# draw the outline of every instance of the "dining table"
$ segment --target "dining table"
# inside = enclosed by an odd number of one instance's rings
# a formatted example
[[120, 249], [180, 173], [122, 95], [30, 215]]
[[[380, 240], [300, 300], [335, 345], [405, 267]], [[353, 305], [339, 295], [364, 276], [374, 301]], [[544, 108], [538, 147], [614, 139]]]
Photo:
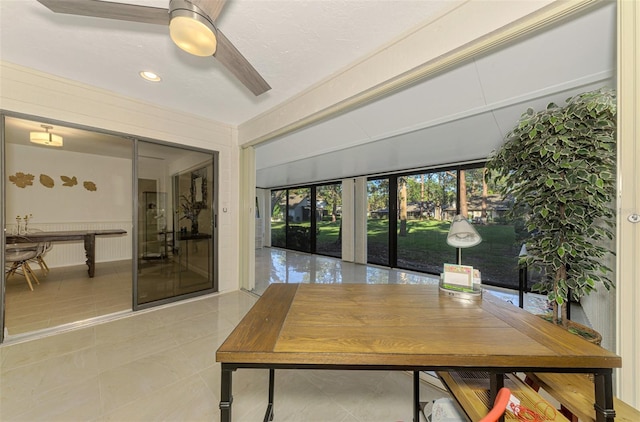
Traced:
[[102, 230], [83, 230], [61, 231], [35, 231], [22, 234], [6, 234], [6, 244], [23, 243], [39, 243], [56, 242], [83, 241], [89, 277], [92, 278], [95, 276], [95, 258], [96, 236], [112, 236], [123, 235], [127, 233], [124, 229], [104, 229]]
[[597, 422], [614, 422], [612, 372], [623, 364], [619, 356], [485, 291], [478, 300], [444, 293], [439, 285], [383, 284], [297, 284], [275, 283], [270, 285], [217, 350], [216, 359], [221, 365], [220, 415], [223, 422], [230, 422], [232, 415], [232, 379], [234, 371], [244, 368], [263, 368], [269, 371], [268, 402], [264, 421], [273, 419], [275, 371], [281, 369], [397, 370], [413, 372], [413, 421], [419, 421], [420, 403], [417, 373], [421, 371], [472, 371], [489, 374], [493, 401], [507, 374], [516, 372], [593, 373]]

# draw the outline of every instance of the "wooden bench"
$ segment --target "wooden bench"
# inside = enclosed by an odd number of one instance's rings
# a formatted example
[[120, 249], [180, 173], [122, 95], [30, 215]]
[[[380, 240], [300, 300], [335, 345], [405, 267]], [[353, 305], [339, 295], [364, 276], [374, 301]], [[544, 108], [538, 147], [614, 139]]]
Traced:
[[[489, 374], [469, 371], [458, 371], [454, 372], [440, 372], [436, 373], [471, 421], [477, 421], [487, 414], [493, 405], [490, 401], [489, 394]], [[531, 411], [544, 416], [541, 420], [550, 421], [569, 421], [559, 411], [519, 378], [513, 374], [505, 374], [504, 386], [510, 389], [513, 396], [518, 399], [525, 412]], [[504, 421], [519, 421], [518, 417], [513, 413], [506, 411]], [[524, 420], [533, 420], [529, 418]]]
[[[590, 422], [595, 421], [595, 411], [594, 407], [595, 397], [593, 381], [585, 374], [535, 373], [526, 373], [527, 378], [525, 381], [537, 391], [540, 387], [544, 390], [552, 397], [562, 404], [562, 406], [570, 412], [567, 416], [574, 422], [578, 420], [586, 422]], [[615, 420], [620, 421], [636, 422], [640, 421], [640, 411], [620, 400], [614, 397], [614, 409], [616, 413]]]

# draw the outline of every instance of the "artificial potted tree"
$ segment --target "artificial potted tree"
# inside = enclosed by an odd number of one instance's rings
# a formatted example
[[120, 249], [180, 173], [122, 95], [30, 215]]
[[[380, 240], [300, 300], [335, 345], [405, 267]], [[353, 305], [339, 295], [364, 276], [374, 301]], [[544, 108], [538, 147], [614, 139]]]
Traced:
[[500, 179], [501, 193], [512, 198], [515, 202], [512, 217], [519, 209], [529, 234], [526, 244], [528, 253], [520, 262], [541, 273], [541, 280], [531, 287], [534, 291], [546, 293], [553, 309], [552, 320], [568, 328], [567, 308], [570, 298], [577, 300], [593, 291], [600, 284], [608, 290], [615, 285], [610, 277], [611, 269], [606, 266], [604, 258], [613, 251], [605, 245], [613, 238], [615, 191], [616, 141], [616, 92], [609, 89], [599, 89], [569, 98], [565, 106], [551, 104], [544, 110], [536, 112], [530, 108], [522, 115], [516, 127], [507, 135], [505, 144], [491, 156], [487, 166], [492, 177]]

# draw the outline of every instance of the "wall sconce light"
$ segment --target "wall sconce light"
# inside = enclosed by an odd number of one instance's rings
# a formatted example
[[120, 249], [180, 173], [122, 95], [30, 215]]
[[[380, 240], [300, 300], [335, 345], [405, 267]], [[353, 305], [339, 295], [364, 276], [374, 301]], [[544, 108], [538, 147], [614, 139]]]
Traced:
[[48, 146], [63, 147], [63, 140], [62, 136], [53, 134], [48, 130], [52, 129], [52, 126], [44, 125], [40, 125], [45, 131], [34, 132], [30, 132], [30, 142]]

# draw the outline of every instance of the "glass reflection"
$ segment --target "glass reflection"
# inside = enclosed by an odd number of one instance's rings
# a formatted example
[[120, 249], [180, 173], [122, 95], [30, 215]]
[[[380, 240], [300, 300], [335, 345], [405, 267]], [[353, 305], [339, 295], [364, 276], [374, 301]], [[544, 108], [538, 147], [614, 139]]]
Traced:
[[303, 283], [326, 284], [358, 283], [375, 284], [411, 284], [434, 285], [438, 283], [438, 279], [431, 275], [415, 273], [346, 262], [333, 258], [273, 248], [263, 248], [256, 251], [256, 293], [261, 294], [272, 283]]
[[[121, 230], [127, 233], [110, 236], [98, 236], [95, 241], [94, 274], [88, 272], [87, 259], [83, 239], [45, 243], [45, 253], [41, 257], [48, 270], [34, 263], [30, 264], [39, 281], [32, 280], [34, 291], [31, 290], [23, 273], [5, 273], [4, 304], [0, 304], [0, 313], [5, 317], [3, 330], [10, 335], [20, 335], [38, 330], [48, 329], [117, 312], [131, 311], [132, 281], [131, 267], [132, 243], [132, 191], [131, 187], [133, 148], [131, 140], [121, 136], [97, 132], [82, 128], [5, 116], [4, 148], [0, 154], [5, 166], [5, 197], [2, 203], [6, 218], [6, 234], [20, 234], [24, 236], [36, 232], [84, 232], [102, 230]], [[30, 132], [43, 130], [43, 125], [51, 127], [50, 132], [63, 137], [63, 146], [55, 147], [30, 143]], [[7, 239], [7, 243], [12, 244], [16, 239]]]
[[156, 302], [169, 301], [181, 296], [208, 293], [215, 290], [214, 251], [215, 179], [213, 154], [146, 142], [138, 142], [138, 269], [136, 281], [136, 300], [138, 305]]

